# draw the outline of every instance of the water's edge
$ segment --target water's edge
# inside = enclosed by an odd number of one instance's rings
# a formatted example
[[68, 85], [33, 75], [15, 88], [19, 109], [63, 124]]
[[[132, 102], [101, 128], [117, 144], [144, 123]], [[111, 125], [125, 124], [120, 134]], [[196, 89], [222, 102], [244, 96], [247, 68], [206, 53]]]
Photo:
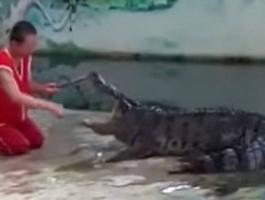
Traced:
[[48, 57], [53, 56], [60, 57], [64, 58], [69, 56], [76, 60], [93, 60], [100, 59], [112, 61], [117, 61], [121, 60], [126, 61], [157, 61], [182, 63], [209, 64], [241, 64], [245, 65], [258, 64], [265, 64], [265, 57], [252, 56], [238, 55], [211, 55], [195, 54], [191, 55], [185, 54], [161, 54], [151, 53], [129, 52], [115, 52], [91, 51], [79, 49], [72, 51], [63, 48], [59, 48], [56, 50], [40, 50], [35, 53], [37, 56], [44, 57]]

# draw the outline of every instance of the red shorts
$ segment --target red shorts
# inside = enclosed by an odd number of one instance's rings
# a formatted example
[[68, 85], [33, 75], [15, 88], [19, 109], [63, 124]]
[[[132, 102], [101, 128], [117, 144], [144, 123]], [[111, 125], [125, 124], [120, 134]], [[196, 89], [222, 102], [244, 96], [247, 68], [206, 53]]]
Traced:
[[28, 119], [20, 123], [15, 126], [7, 125], [0, 127], [0, 153], [4, 154], [5, 155], [18, 155], [26, 153], [32, 149], [36, 149], [41, 147], [43, 143], [44, 139], [42, 134], [40, 130], [36, 125], [31, 119]]

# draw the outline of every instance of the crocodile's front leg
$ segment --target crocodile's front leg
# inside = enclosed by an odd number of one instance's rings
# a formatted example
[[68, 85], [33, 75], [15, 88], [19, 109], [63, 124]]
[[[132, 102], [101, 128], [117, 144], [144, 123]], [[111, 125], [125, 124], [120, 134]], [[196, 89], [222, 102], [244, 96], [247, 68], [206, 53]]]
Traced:
[[253, 142], [246, 148], [241, 153], [242, 160], [240, 164], [244, 167], [245, 170], [251, 171], [255, 170], [259, 170], [265, 167], [265, 138], [261, 138], [261, 137], [259, 138]]
[[223, 151], [222, 162], [222, 171], [234, 171], [238, 170], [251, 171], [260, 170], [264, 168], [265, 166], [265, 139], [263, 138], [259, 138], [252, 142], [248, 145], [243, 146], [234, 148], [235, 149], [227, 149]]
[[245, 171], [251, 171], [260, 170], [265, 167], [265, 138], [260, 137], [246, 146], [230, 148], [225, 149], [221, 151], [209, 154], [205, 154], [201, 153], [201, 155], [197, 155], [192, 157], [187, 157], [189, 158], [185, 160], [189, 163], [185, 164], [183, 170], [186, 171], [198, 173], [221, 172]]
[[213, 173], [218, 171], [217, 162], [216, 156], [206, 154], [200, 151], [196, 151], [192, 152], [187, 156], [182, 157], [179, 161], [177, 169], [172, 169], [168, 172], [171, 174], [188, 173]]
[[[183, 158], [185, 159], [182, 160], [186, 161], [182, 168], [182, 172], [197, 173], [214, 173], [222, 171], [235, 171], [240, 169], [240, 161], [238, 155], [234, 149], [230, 148], [229, 148], [222, 151], [219, 151], [212, 153], [207, 154], [202, 152], [196, 151], [192, 152], [189, 156]], [[174, 170], [169, 173], [175, 173]], [[176, 173], [180, 173], [179, 171]]]

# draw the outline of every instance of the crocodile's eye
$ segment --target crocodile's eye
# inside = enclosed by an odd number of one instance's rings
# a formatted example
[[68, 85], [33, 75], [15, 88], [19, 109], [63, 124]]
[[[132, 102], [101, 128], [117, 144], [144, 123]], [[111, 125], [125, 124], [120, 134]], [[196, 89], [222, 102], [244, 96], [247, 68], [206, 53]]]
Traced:
[[118, 118], [120, 118], [124, 116], [127, 112], [131, 110], [132, 106], [128, 103], [124, 101], [118, 101], [120, 102], [116, 102], [114, 106], [113, 113], [113, 117]]

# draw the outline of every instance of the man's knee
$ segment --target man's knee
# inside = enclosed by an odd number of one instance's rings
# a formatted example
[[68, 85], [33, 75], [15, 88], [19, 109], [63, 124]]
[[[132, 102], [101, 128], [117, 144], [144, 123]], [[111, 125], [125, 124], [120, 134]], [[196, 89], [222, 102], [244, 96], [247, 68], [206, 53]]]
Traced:
[[0, 132], [0, 152], [4, 154], [5, 155], [19, 155], [27, 153], [30, 149], [30, 142], [25, 138], [21, 132], [20, 132], [15, 128], [7, 126], [3, 126], [5, 127], [1, 127]]
[[33, 149], [37, 149], [42, 147], [44, 142], [44, 136], [42, 134], [41, 130], [39, 128], [32, 120], [28, 119], [21, 125], [20, 130], [27, 139], [28, 140], [30, 144], [30, 148]]
[[30, 142], [30, 145], [32, 149], [38, 149], [42, 147], [44, 142], [44, 138], [41, 136], [39, 136], [39, 137], [35, 139]]
[[35, 133], [37, 134], [32, 134], [31, 137], [28, 138], [28, 140], [30, 144], [30, 148], [33, 149], [38, 149], [42, 147], [44, 142], [44, 138], [42, 134], [37, 132]]

